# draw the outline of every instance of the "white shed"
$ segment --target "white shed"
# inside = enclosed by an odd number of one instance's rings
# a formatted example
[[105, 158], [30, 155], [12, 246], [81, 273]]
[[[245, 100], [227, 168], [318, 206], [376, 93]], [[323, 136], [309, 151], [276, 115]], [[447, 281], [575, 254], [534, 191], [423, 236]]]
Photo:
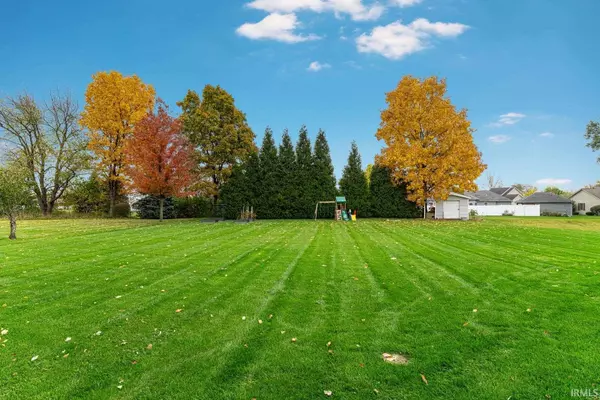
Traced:
[[460, 219], [469, 220], [469, 197], [464, 195], [452, 192], [449, 196], [447, 200], [440, 201], [436, 201], [435, 214], [435, 219]]

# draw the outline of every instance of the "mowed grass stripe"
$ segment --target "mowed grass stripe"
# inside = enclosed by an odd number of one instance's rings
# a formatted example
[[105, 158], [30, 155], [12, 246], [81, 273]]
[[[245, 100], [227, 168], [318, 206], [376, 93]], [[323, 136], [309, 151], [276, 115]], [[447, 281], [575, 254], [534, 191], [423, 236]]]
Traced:
[[[111, 323], [107, 324], [107, 328], [102, 329], [102, 325], [106, 323], [95, 323], [92, 330], [89, 323], [90, 320], [100, 321], [104, 318], [109, 318], [110, 315], [117, 315], [117, 316], [112, 325], [121, 325], [127, 320], [127, 316], [120, 312], [118, 309], [122, 307], [128, 307], [127, 302], [123, 302], [114, 299], [114, 295], [108, 298], [105, 296], [107, 302], [113, 303], [105, 311], [98, 313], [93, 310], [91, 312], [84, 312], [76, 314], [78, 320], [81, 322], [88, 320], [88, 324], [77, 323], [69, 317], [65, 318], [64, 314], [61, 318], [57, 318], [58, 321], [62, 320], [62, 323], [66, 325], [62, 327], [63, 332], [73, 332], [64, 334], [79, 338], [84, 337], [88, 337], [99, 329], [104, 332], [111, 327]], [[151, 295], [153, 300], [161, 298], [161, 294], [157, 289], [154, 294], [147, 291], [140, 291], [141, 296], [140, 297], [137, 304], [144, 304], [144, 296]], [[43, 347], [44, 343], [48, 338], [40, 337], [38, 336], [42, 343], [36, 343], [31, 337], [27, 344], [33, 347]], [[173, 304], [172, 308], [170, 307], [163, 313], [169, 317], [175, 314], [176, 304]], [[174, 295], [167, 292], [161, 299], [162, 304], [165, 302]], [[158, 316], [159, 320], [162, 318], [161, 314], [156, 312], [161, 309], [157, 304], [157, 308], [152, 311], [155, 318]], [[78, 332], [78, 327], [87, 325], [88, 332]], [[138, 268], [138, 274], [145, 274], [146, 270], [143, 268]], [[127, 332], [124, 332], [120, 337], [128, 337]], [[96, 293], [92, 292], [90, 295], [91, 298], [95, 298]], [[52, 339], [61, 341], [65, 338], [52, 338]], [[177, 303], [180, 304], [183, 296], [178, 299]], [[281, 237], [281, 235], [275, 234], [273, 238]], [[243, 268], [243, 263], [239, 263], [239, 267]], [[98, 385], [99, 381], [95, 381], [94, 384]], [[96, 309], [101, 309], [100, 304]], [[146, 320], [145, 323], [149, 323], [151, 321]], [[177, 283], [175, 287], [179, 290]], [[129, 331], [132, 327], [127, 327]], [[42, 330], [43, 330], [43, 327], [38, 327]], [[178, 269], [176, 265], [174, 269]], [[254, 247], [257, 244], [253, 244]], [[61, 317], [58, 314], [57, 317]]]
[[[27, 288], [11, 285], [7, 298], [12, 290], [20, 290], [29, 296], [20, 303], [10, 302], [11, 306], [8, 310], [18, 314], [30, 309], [30, 318], [35, 320], [38, 315], [46, 313], [45, 304], [55, 301], [65, 301], [67, 309], [62, 311], [80, 312], [98, 307], [102, 309], [107, 301], [112, 301], [115, 296], [122, 296], [142, 290], [143, 285], [152, 285], [153, 279], [163, 280], [167, 278], [183, 274], [194, 268], [194, 254], [192, 250], [190, 257], [185, 257], [180, 253], [180, 260], [173, 260], [168, 266], [150, 256], [128, 264], [127, 257], [137, 257], [123, 250], [113, 265], [100, 265], [82, 276], [78, 268], [72, 271], [58, 263], [56, 268], [64, 270], [63, 274], [57, 273], [49, 283], [45, 274], [27, 283]], [[243, 246], [238, 246], [235, 251], [249, 251]], [[65, 273], [73, 278], [69, 280], [61, 280]], [[222, 253], [222, 257], [228, 257], [229, 250]], [[91, 287], [85, 283], [97, 282]], [[228, 242], [224, 241], [220, 244], [226, 247]], [[37, 275], [35, 271], [28, 276]], [[205, 247], [202, 251], [211, 251]], [[182, 268], [184, 264], [188, 264], [186, 268]], [[251, 236], [253, 231], [246, 233]], [[207, 264], [205, 261], [200, 267]]]
[[[320, 340], [314, 336], [321, 332], [320, 328], [324, 323], [323, 308], [327, 306], [323, 300], [329, 284], [325, 278], [328, 269], [322, 265], [328, 263], [331, 248], [329, 223], [317, 222], [307, 226], [313, 231], [310, 240], [298, 253], [299, 258], [293, 260], [282, 276], [286, 281], [275, 281], [274, 292], [270, 292], [268, 297], [262, 325], [256, 324], [246, 338], [248, 347], [240, 347], [224, 368], [220, 370], [217, 382], [222, 382], [209, 393], [215, 398], [274, 398], [284, 393], [297, 390], [299, 385], [303, 386], [306, 393], [321, 393], [315, 388], [321, 387], [322, 372], [326, 369], [326, 341], [320, 344], [323, 354], [322, 360], [313, 360], [310, 350]], [[274, 381], [278, 382], [279, 390], [272, 385]], [[292, 342], [292, 338], [297, 338], [296, 343]], [[272, 313], [273, 319], [267, 319]]]
[[[600, 337], [594, 323], [600, 301], [596, 288], [600, 282], [600, 256], [593, 232], [576, 217], [577, 229], [557, 229], [558, 224], [572, 221], [539, 219], [539, 228], [531, 222], [508, 218], [461, 223], [424, 221], [360, 221], [356, 224], [327, 221], [263, 221], [248, 225], [222, 224], [208, 225], [193, 221], [175, 221], [162, 224], [139, 221], [79, 222], [23, 222], [24, 241], [0, 241], [0, 306], [0, 326], [10, 329], [0, 353], [0, 398], [162, 398], [239, 399], [324, 398], [323, 390], [332, 390], [334, 398], [418, 399], [423, 398], [474, 399], [568, 397], [571, 388], [596, 385], [599, 358], [594, 345]], [[384, 364], [381, 352], [400, 352], [410, 357], [408, 366]], [[113, 238], [119, 245], [110, 253], [111, 225]], [[77, 231], [70, 237], [61, 229]]]
[[[162, 397], [167, 393], [178, 398], [186, 398], [188, 392], [184, 389], [192, 380], [195, 385], [203, 384], [204, 388], [203, 394], [204, 398], [222, 398], [222, 389], [232, 387], [223, 383], [232, 375], [231, 371], [245, 365], [244, 361], [252, 358], [250, 354], [260, 343], [253, 339], [260, 331], [268, 327], [269, 303], [268, 298], [277, 294], [287, 277], [295, 267], [301, 254], [314, 238], [316, 231], [302, 227], [291, 231], [296, 234], [291, 236], [280, 233], [277, 240], [257, 254], [252, 265], [245, 266], [253, 273], [244, 276], [234, 288], [227, 288], [227, 295], [217, 295], [218, 299], [213, 300], [204, 311], [204, 317], [208, 319], [206, 326], [177, 340], [197, 349], [193, 354], [183, 354], [158, 376], [146, 376], [151, 381], [164, 381], [164, 387], [151, 396]], [[265, 322], [261, 325], [257, 323], [259, 319]], [[212, 386], [216, 382], [222, 382], [217, 386]], [[208, 313], [213, 313], [210, 319]]]

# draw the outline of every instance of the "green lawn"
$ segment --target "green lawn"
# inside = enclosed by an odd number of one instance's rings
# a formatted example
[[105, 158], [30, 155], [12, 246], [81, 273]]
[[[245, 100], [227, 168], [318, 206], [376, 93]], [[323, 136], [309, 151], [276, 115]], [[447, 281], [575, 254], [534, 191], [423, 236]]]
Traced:
[[[20, 222], [18, 241], [0, 240], [0, 328], [9, 331], [0, 337], [0, 399], [109, 398], [140, 399], [326, 399], [325, 391], [332, 391], [332, 399], [569, 399], [571, 389], [593, 389], [600, 385], [600, 218], [499, 218], [467, 222], [400, 221], [360, 221], [356, 224], [306, 221], [204, 224], [196, 221], [155, 222], [76, 220]], [[383, 352], [405, 354], [409, 365], [392, 365], [382, 361]]]

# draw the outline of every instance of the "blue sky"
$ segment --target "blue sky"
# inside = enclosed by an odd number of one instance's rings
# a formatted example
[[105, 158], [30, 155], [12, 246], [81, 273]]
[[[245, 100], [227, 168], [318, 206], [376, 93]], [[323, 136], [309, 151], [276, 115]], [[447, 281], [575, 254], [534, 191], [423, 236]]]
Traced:
[[180, 1], [173, 3], [151, 0], [86, 2], [65, 0], [59, 2], [9, 1], [3, 3], [0, 48], [0, 96], [13, 95], [26, 90], [42, 101], [53, 89], [68, 90], [82, 103], [84, 93], [94, 71], [115, 69], [125, 74], [137, 74], [146, 82], [154, 85], [159, 95], [174, 107], [190, 88], [200, 91], [206, 83], [219, 84], [233, 94], [260, 140], [267, 124], [278, 134], [287, 126], [295, 138], [302, 123], [307, 125], [313, 139], [319, 127], [327, 131], [337, 175], [341, 173], [352, 139], [357, 141], [366, 166], [382, 146], [374, 138], [386, 92], [392, 90], [404, 74], [447, 77], [450, 98], [460, 108], [467, 108], [476, 131], [474, 138], [490, 171], [507, 183], [529, 183], [544, 187], [546, 183], [558, 182], [562, 187], [573, 189], [600, 179], [600, 166], [595, 161], [596, 155], [586, 148], [583, 134], [588, 120], [600, 118], [600, 54], [596, 24], [600, 9], [598, 0], [378, 0], [276, 0]]

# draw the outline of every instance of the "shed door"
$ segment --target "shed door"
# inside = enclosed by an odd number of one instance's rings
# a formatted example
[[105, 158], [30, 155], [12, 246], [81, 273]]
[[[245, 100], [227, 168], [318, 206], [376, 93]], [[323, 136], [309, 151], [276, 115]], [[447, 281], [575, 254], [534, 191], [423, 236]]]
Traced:
[[460, 219], [460, 201], [446, 201], [444, 205], [444, 218], [447, 219]]

